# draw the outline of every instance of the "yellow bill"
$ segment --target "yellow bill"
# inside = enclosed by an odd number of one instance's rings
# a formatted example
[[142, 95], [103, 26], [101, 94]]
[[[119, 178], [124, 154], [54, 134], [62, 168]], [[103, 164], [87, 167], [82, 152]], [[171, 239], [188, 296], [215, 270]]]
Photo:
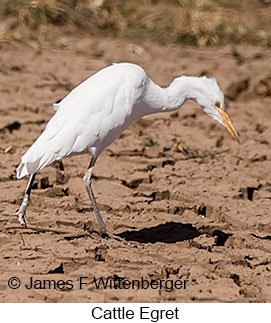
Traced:
[[215, 106], [218, 111], [220, 115], [222, 121], [225, 126], [230, 133], [234, 138], [235, 139], [239, 142], [239, 136], [232, 123], [229, 117], [225, 111], [220, 107]]

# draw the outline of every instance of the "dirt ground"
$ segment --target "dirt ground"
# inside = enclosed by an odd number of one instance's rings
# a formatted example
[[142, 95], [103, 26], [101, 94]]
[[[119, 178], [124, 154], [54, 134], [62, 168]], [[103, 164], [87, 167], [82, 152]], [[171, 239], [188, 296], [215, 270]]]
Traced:
[[[270, 50], [246, 46], [204, 49], [177, 46], [169, 47], [146, 43], [141, 47], [126, 41], [110, 39], [70, 39], [67, 50], [47, 48], [32, 48], [17, 44], [3, 46], [0, 51], [0, 210], [0, 302], [271, 302], [271, 224], [270, 215], [271, 193], [271, 127], [271, 54]], [[122, 237], [122, 241], [100, 237], [93, 229], [98, 227], [82, 179], [89, 161], [88, 155], [63, 159], [63, 164], [48, 166], [37, 175], [27, 215], [32, 224], [26, 229], [21, 228], [15, 216], [9, 215], [19, 208], [28, 179], [16, 180], [15, 171], [21, 156], [43, 130], [48, 120], [53, 114], [52, 104], [63, 97], [76, 85], [101, 68], [120, 60], [139, 63], [156, 83], [167, 86], [175, 76], [183, 75], [207, 75], [216, 77], [228, 100], [228, 112], [240, 136], [240, 145], [234, 141], [226, 130], [212, 120], [194, 103], [189, 101], [176, 113], [163, 113], [145, 117], [132, 126], [100, 156], [94, 170], [93, 188], [104, 219], [109, 230]], [[96, 289], [93, 283], [95, 277], [132, 280], [187, 280], [186, 288], [169, 291], [156, 289]], [[35, 280], [65, 281], [59, 288], [25, 288], [31, 277]], [[8, 280], [12, 277], [20, 278], [22, 285], [17, 289], [8, 288]], [[81, 276], [88, 284], [79, 289], [78, 282]], [[170, 151], [177, 141], [175, 152]]]

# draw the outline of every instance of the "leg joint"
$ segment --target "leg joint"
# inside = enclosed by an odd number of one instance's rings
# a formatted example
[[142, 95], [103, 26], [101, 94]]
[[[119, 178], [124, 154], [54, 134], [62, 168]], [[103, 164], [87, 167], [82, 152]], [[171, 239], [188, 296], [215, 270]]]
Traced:
[[83, 182], [86, 184], [84, 185], [89, 185], [91, 181], [88, 171], [87, 171], [83, 177]]
[[89, 186], [91, 182], [91, 176], [92, 168], [89, 168], [86, 172], [84, 176], [83, 175], [83, 180], [86, 186]]

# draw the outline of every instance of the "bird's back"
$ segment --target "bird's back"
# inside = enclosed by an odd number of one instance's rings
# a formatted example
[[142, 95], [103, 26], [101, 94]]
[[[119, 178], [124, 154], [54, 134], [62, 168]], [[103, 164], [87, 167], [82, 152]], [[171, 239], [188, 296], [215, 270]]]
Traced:
[[69, 155], [83, 153], [90, 151], [94, 152], [97, 156], [122, 133], [124, 129], [138, 117], [133, 111], [133, 108], [143, 95], [144, 89], [144, 84], [148, 81], [148, 77], [142, 68], [137, 65], [126, 63], [112, 65], [101, 70], [80, 84], [74, 89], [59, 103], [54, 106], [56, 112], [49, 121], [44, 131], [22, 157], [21, 162], [17, 169], [17, 177], [20, 178], [26, 175], [32, 174], [54, 161]]

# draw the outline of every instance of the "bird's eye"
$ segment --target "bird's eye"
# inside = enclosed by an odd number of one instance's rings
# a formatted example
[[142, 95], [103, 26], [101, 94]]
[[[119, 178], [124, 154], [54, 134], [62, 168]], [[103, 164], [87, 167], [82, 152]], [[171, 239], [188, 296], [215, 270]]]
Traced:
[[219, 108], [221, 107], [220, 102], [216, 101], [215, 104], [216, 107]]

